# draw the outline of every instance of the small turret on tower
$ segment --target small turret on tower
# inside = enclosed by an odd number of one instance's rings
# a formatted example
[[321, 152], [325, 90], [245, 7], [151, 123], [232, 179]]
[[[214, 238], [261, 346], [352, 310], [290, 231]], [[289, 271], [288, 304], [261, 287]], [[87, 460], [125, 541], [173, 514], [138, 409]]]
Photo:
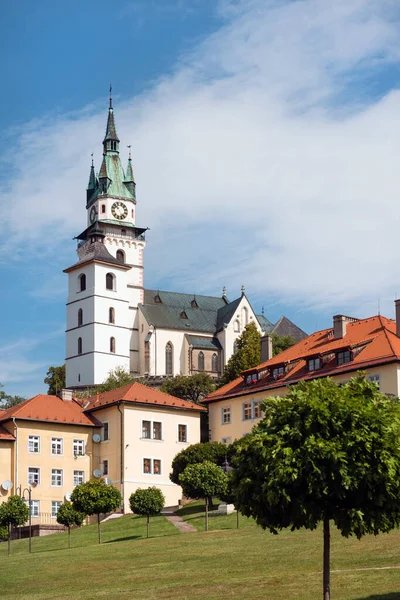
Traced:
[[127, 188], [132, 195], [135, 200], [136, 198], [136, 191], [135, 193], [136, 184], [134, 178], [132, 163], [131, 154], [131, 147], [130, 145], [128, 146], [129, 150], [128, 165], [127, 164], [126, 175], [124, 181], [124, 183]]
[[98, 182], [95, 174], [93, 158], [93, 153], [92, 155], [92, 162], [90, 170], [89, 180], [87, 190], [87, 200], [88, 202], [98, 186]]

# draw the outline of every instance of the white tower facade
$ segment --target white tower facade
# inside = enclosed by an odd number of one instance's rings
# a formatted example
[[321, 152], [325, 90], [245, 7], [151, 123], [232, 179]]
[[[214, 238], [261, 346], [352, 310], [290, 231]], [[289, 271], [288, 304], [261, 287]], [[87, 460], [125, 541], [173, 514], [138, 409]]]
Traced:
[[143, 252], [145, 245], [145, 228], [138, 228], [135, 223], [136, 215], [136, 185], [134, 179], [130, 152], [126, 171], [123, 170], [119, 154], [119, 140], [116, 130], [111, 96], [105, 137], [103, 143], [103, 157], [100, 173], [96, 175], [92, 161], [87, 192], [87, 227], [78, 237], [78, 262], [65, 270], [69, 277], [67, 309], [66, 352], [66, 386], [73, 388], [86, 387], [102, 383], [113, 368], [121, 367], [135, 374], [139, 374], [140, 365], [139, 354], [138, 305], [144, 299]]

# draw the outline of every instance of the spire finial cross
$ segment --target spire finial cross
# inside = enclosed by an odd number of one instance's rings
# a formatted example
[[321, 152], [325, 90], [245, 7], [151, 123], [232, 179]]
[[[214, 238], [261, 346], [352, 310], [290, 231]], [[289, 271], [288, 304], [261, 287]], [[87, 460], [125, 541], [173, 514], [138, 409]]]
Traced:
[[110, 96], [109, 101], [110, 99], [110, 104], [109, 108], [111, 109], [113, 108], [112, 105], [112, 85], [110, 82], [110, 86], [109, 90]]
[[91, 153], [92, 164], [92, 168], [94, 166], [93, 155], [93, 153]]
[[131, 160], [131, 145], [128, 145], [127, 147], [129, 150], [129, 155], [128, 159]]

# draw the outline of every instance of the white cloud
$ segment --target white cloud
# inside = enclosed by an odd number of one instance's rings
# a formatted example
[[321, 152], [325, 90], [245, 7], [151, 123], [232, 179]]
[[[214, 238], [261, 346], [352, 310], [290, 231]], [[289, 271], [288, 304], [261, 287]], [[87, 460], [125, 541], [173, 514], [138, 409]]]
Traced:
[[[225, 24], [176, 65], [174, 74], [161, 79], [139, 97], [114, 103], [121, 147], [131, 142], [138, 188], [138, 225], [149, 225], [145, 284], [201, 292], [218, 292], [224, 284], [237, 293], [244, 282], [251, 298], [281, 300], [315, 309], [335, 306], [350, 310], [373, 303], [377, 297], [393, 297], [397, 286], [400, 173], [397, 164], [400, 154], [400, 91], [378, 92], [383, 70], [386, 74], [400, 59], [400, 9], [396, 0], [336, 0], [268, 1], [262, 0], [224, 1], [218, 6]], [[3, 246], [3, 258], [29, 252], [47, 256], [70, 243], [70, 238], [85, 228], [85, 189], [92, 150], [99, 168], [106, 110], [96, 105], [74, 115], [53, 115], [51, 121], [32, 123], [29, 130], [15, 137], [18, 170], [10, 173], [9, 187], [0, 199], [9, 208], [1, 226], [13, 233]]]

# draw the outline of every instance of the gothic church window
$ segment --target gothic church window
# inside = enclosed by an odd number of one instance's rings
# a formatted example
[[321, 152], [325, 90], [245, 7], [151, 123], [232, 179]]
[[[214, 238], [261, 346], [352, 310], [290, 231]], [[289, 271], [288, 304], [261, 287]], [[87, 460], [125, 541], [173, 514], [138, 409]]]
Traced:
[[240, 325], [239, 320], [235, 320], [234, 325], [234, 331], [235, 333], [239, 333], [240, 331]]
[[116, 253], [116, 257], [118, 261], [122, 264], [126, 263], [125, 262], [125, 256], [123, 251], [122, 250], [118, 250]]
[[215, 352], [212, 356], [212, 371], [214, 372], [218, 372], [218, 356]]
[[106, 276], [106, 289], [109, 290], [114, 290], [114, 280], [115, 278], [113, 274], [111, 273], [107, 273]]
[[116, 352], [115, 339], [116, 338], [112, 337], [110, 339], [110, 351], [111, 353], [115, 353]]
[[79, 287], [80, 291], [85, 291], [86, 289], [86, 276], [85, 274], [81, 274], [79, 277]]
[[204, 353], [200, 351], [198, 357], [198, 371], [204, 371]]
[[245, 305], [242, 309], [242, 322], [243, 326], [247, 325], [248, 323], [248, 310], [246, 306]]
[[78, 339], [78, 355], [82, 354], [82, 339], [80, 336]]
[[115, 309], [112, 307], [110, 307], [109, 310], [109, 323], [114, 324], [115, 322]]
[[166, 375], [173, 375], [173, 347], [171, 342], [167, 342], [165, 350], [166, 368]]
[[78, 327], [82, 326], [83, 322], [83, 310], [80, 308], [78, 311]]

